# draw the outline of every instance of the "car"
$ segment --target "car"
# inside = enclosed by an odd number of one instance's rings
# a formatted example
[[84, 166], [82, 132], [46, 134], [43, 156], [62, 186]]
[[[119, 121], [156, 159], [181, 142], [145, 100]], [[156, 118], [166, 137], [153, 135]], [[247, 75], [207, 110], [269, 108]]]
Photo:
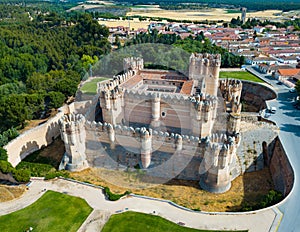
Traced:
[[271, 107], [270, 112], [273, 114], [275, 114], [277, 110], [276, 107]]
[[278, 80], [277, 85], [282, 85], [283, 83], [279, 81]]
[[289, 91], [291, 93], [295, 93], [296, 91], [296, 89], [294, 88], [290, 88]]

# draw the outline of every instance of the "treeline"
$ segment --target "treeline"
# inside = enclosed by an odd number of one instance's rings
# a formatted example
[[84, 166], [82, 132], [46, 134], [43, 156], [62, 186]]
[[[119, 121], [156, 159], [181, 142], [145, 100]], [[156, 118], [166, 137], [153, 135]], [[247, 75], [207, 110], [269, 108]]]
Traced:
[[82, 78], [86, 77], [89, 65], [92, 65], [100, 56], [108, 53], [111, 49], [110, 44], [107, 39], [109, 32], [107, 28], [98, 24], [90, 14], [80, 13], [72, 14], [65, 16], [54, 12], [50, 12], [46, 14], [36, 11], [28, 11], [29, 7], [4, 5], [0, 5], [1, 18], [0, 25], [0, 116], [1, 123], [0, 128], [0, 134], [4, 135], [7, 130], [18, 127], [24, 127], [27, 120], [41, 118], [47, 115], [47, 111], [52, 108], [58, 108], [71, 96], [76, 92], [78, 84]]
[[[182, 9], [181, 7], [191, 5], [192, 9], [195, 7], [195, 4], [203, 4], [207, 5], [211, 7], [230, 7], [234, 8], [239, 7], [245, 7], [249, 10], [256, 11], [272, 9], [276, 9], [286, 11], [295, 10], [300, 8], [300, 2], [285, 0], [280, 1], [280, 0], [269, 1], [251, 0], [253, 1], [247, 0], [224, 0], [216, 2], [215, 0], [159, 0], [161, 1], [155, 0], [148, 1], [140, 0], [118, 0], [115, 2], [123, 3], [127, 3], [135, 5], [144, 4], [159, 4], [161, 8], [166, 9]], [[189, 8], [184, 8], [185, 10]]]
[[[287, 20], [283, 22], [276, 22], [268, 20], [261, 21], [261, 20], [254, 18], [248, 18], [246, 22], [244, 24], [242, 21], [239, 16], [238, 18], [233, 18], [230, 23], [230, 27], [234, 28], [235, 27], [239, 27], [239, 26], [244, 29], [251, 29], [256, 26], [260, 26], [273, 25], [277, 27], [278, 28], [286, 28], [290, 26], [292, 26], [294, 27], [294, 31], [299, 31], [300, 29], [300, 20], [299, 18], [292, 20]], [[226, 27], [228, 26], [228, 23], [226, 23], [222, 24]]]

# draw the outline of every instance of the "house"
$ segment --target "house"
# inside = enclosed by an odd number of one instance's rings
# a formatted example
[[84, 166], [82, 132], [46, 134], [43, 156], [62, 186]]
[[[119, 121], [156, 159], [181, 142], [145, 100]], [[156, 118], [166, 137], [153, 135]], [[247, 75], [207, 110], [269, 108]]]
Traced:
[[297, 64], [298, 62], [298, 58], [299, 60], [298, 56], [281, 56], [283, 57], [278, 57], [278, 61], [281, 63], [286, 64]]
[[298, 78], [296, 77], [300, 75], [300, 69], [299, 69], [293, 68], [295, 69], [278, 69], [275, 75], [275, 78], [281, 81], [291, 79]]
[[272, 75], [274, 78], [275, 76], [275, 75], [277, 71], [277, 70], [282, 69], [293, 69], [295, 68], [289, 65], [271, 65], [263, 64], [259, 64], [258, 66], [258, 70], [262, 73]]
[[277, 59], [276, 59], [272, 57], [254, 57], [256, 58], [252, 59], [251, 65], [253, 66], [257, 66], [255, 67], [258, 68], [258, 65], [261, 64], [265, 64], [269, 65], [276, 64], [278, 63]]

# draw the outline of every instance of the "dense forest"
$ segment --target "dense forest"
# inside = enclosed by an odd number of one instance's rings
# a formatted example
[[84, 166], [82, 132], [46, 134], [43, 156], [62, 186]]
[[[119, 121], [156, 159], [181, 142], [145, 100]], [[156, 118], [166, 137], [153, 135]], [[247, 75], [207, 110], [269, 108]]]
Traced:
[[0, 96], [0, 146], [5, 144], [8, 140], [17, 135], [14, 128], [24, 127], [26, 120], [41, 118], [46, 115], [49, 109], [59, 107], [71, 96], [76, 92], [79, 82], [87, 74], [88, 64], [93, 64], [98, 58], [96, 57], [109, 53], [111, 48], [110, 44], [107, 39], [109, 33], [107, 28], [98, 24], [89, 14], [81, 13], [60, 14], [55, 12], [41, 13], [40, 8], [6, 5], [0, 5]]

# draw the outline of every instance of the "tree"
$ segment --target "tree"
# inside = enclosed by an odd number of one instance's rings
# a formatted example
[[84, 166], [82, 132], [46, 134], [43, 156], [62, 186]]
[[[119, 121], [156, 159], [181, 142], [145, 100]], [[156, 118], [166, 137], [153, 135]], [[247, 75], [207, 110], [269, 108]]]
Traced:
[[51, 108], [57, 108], [61, 107], [65, 100], [65, 95], [63, 93], [59, 92], [52, 91], [47, 94], [46, 99], [46, 100], [44, 101], [49, 102], [48, 105]]
[[8, 157], [7, 152], [4, 148], [0, 147], [0, 160], [2, 160], [7, 161]]

